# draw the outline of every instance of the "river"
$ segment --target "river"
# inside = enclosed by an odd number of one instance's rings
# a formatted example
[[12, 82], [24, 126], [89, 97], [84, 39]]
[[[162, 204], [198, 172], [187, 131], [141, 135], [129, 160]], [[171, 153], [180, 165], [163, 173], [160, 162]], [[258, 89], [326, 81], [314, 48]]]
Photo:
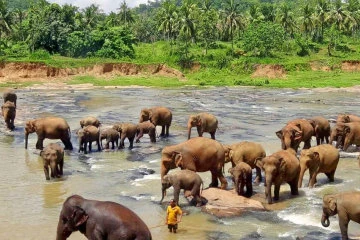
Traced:
[[[167, 232], [167, 227], [163, 225], [166, 212], [166, 204], [158, 204], [161, 197], [160, 168], [161, 149], [165, 146], [179, 143], [187, 139], [186, 125], [189, 114], [204, 111], [210, 112], [219, 118], [219, 128], [215, 136], [219, 142], [228, 144], [246, 140], [262, 143], [268, 155], [280, 149], [281, 145], [275, 133], [283, 127], [287, 121], [296, 118], [307, 118], [320, 115], [328, 119], [336, 119], [337, 114], [346, 112], [357, 114], [360, 106], [360, 100], [357, 93], [340, 91], [334, 92], [324, 92], [313, 90], [270, 89], [241, 87], [237, 88], [222, 87], [202, 89], [189, 88], [173, 89], [131, 88], [89, 88], [69, 87], [65, 89], [47, 89], [34, 87], [15, 90], [18, 96], [18, 106], [14, 132], [6, 131], [3, 119], [0, 125], [0, 239], [54, 239], [56, 235], [56, 228], [63, 201], [72, 194], [78, 194], [91, 199], [115, 201], [128, 207], [138, 214], [150, 228], [154, 239], [297, 239], [340, 239], [340, 231], [336, 217], [330, 217], [331, 224], [329, 228], [322, 227], [320, 221], [322, 210], [322, 194], [348, 190], [360, 190], [359, 168], [356, 158], [357, 154], [342, 154], [335, 176], [335, 182], [330, 184], [324, 174], [318, 174], [318, 185], [314, 189], [302, 188], [299, 196], [290, 197], [288, 185], [281, 186], [279, 209], [265, 212], [249, 212], [239, 217], [229, 218], [217, 218], [189, 205], [184, 197], [180, 195], [180, 204], [186, 213], [176, 235]], [[97, 152], [86, 154], [79, 153], [76, 132], [80, 127], [79, 120], [86, 116], [96, 116], [106, 127], [116, 122], [138, 122], [140, 112], [143, 107], [166, 106], [173, 111], [173, 122], [169, 138], [157, 139], [157, 143], [152, 143], [146, 134], [139, 143], [135, 143], [132, 150], [128, 150], [129, 142], [125, 141], [126, 149]], [[24, 125], [27, 120], [46, 116], [57, 116], [65, 118], [71, 127], [74, 150], [65, 152], [64, 177], [46, 182], [39, 151], [35, 149], [36, 134], [29, 135], [29, 148], [24, 150]], [[349, 226], [350, 237], [360, 236], [360, 227], [355, 223], [351, 222]], [[211, 180], [209, 172], [199, 173], [207, 187]], [[264, 195], [264, 188], [262, 184], [253, 188], [256, 194]], [[86, 239], [78, 232], [72, 234], [69, 239]], [[165, 203], [171, 198], [172, 190], [169, 188]], [[226, 169], [229, 188], [233, 186]], [[55, 140], [45, 140], [44, 145], [50, 142], [60, 142]], [[197, 136], [196, 129], [192, 129], [192, 136]], [[308, 183], [308, 172], [303, 181]], [[311, 145], [317, 144], [314, 138]], [[206, 132], [203, 137], [210, 137]]]

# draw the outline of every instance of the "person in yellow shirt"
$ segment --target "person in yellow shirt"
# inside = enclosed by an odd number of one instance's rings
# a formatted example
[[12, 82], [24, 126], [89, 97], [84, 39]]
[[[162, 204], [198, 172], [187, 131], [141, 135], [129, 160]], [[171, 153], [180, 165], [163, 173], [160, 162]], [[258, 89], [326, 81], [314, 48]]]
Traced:
[[173, 232], [176, 233], [178, 227], [178, 223], [180, 223], [182, 218], [182, 211], [180, 207], [179, 207], [174, 199], [172, 199], [170, 200], [170, 204], [167, 208], [166, 223], [168, 226], [169, 232]]

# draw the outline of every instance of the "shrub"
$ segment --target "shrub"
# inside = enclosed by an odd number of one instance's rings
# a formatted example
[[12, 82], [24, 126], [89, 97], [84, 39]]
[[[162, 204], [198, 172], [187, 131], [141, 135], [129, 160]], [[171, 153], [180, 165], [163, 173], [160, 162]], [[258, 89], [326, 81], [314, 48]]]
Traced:
[[47, 60], [51, 59], [51, 56], [49, 52], [44, 49], [39, 49], [37, 50], [36, 50], [32, 53], [30, 54], [29, 59], [32, 60]]

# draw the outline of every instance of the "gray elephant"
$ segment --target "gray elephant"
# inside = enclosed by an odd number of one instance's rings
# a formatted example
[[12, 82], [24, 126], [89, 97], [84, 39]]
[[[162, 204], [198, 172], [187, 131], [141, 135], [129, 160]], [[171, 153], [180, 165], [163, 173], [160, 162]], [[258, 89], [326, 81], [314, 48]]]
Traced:
[[321, 173], [325, 173], [331, 183], [334, 181], [334, 176], [339, 160], [340, 155], [338, 150], [333, 146], [329, 144], [323, 144], [321, 145], [302, 150], [300, 156], [300, 167], [301, 169], [298, 183], [298, 187], [301, 188], [302, 184], [303, 177], [306, 170], [309, 169], [310, 176], [309, 183], [309, 187], [313, 187], [316, 182], [316, 178], [317, 174]]
[[70, 128], [66, 120], [62, 118], [56, 117], [46, 117], [44, 118], [40, 118], [27, 121], [25, 127], [25, 149], [27, 149], [28, 141], [28, 135], [35, 132], [37, 133], [38, 139], [36, 145], [36, 149], [43, 150], [43, 142], [45, 138], [52, 139], [59, 139], [63, 142], [65, 146], [65, 150], [72, 150], [73, 148], [70, 138], [71, 138]]
[[16, 108], [17, 98], [17, 96], [15, 92], [12, 90], [6, 90], [3, 94], [3, 99], [5, 104], [8, 101], [13, 102]]
[[217, 119], [214, 115], [204, 112], [193, 115], [190, 115], [187, 125], [188, 131], [188, 139], [190, 139], [191, 134], [191, 130], [192, 126], [197, 128], [198, 136], [202, 138], [203, 133], [206, 132], [210, 133], [212, 139], [215, 139], [215, 134], [218, 127], [218, 121]]
[[143, 137], [144, 134], [148, 134], [152, 143], [155, 143], [156, 141], [156, 128], [154, 124], [149, 121], [145, 121], [147, 122], [138, 123], [137, 126], [136, 139], [136, 143], [138, 143], [140, 142], [140, 138]]
[[344, 240], [348, 240], [348, 225], [351, 220], [357, 223], [360, 223], [360, 204], [359, 206], [360, 198], [360, 192], [356, 191], [349, 192], [343, 192], [336, 194], [332, 194], [324, 195], [323, 200], [323, 212], [321, 222], [324, 227], [328, 227], [330, 225], [329, 216], [333, 216], [338, 214], [339, 224], [341, 232], [342, 238]]
[[9, 101], [6, 101], [1, 107], [1, 112], [5, 122], [8, 129], [13, 130], [14, 130], [15, 127], [14, 122], [16, 115], [16, 108], [13, 102]]
[[124, 142], [126, 138], [128, 139], [130, 144], [129, 149], [131, 149], [133, 148], [133, 144], [137, 131], [137, 125], [132, 123], [119, 123], [113, 125], [113, 129], [114, 129], [120, 133], [120, 143], [118, 149], [124, 148]]
[[263, 159], [266, 155], [266, 153], [264, 149], [261, 144], [253, 142], [243, 141], [244, 142], [240, 142], [229, 145], [224, 145], [225, 150], [225, 161], [226, 163], [230, 161], [231, 161], [232, 165], [232, 167], [235, 167], [238, 163], [243, 162], [247, 163], [252, 169], [256, 168], [256, 174], [255, 183], [258, 183], [262, 181], [262, 178], [261, 169], [255, 165], [256, 161], [259, 160]]
[[169, 135], [169, 130], [172, 120], [172, 111], [165, 107], [153, 107], [151, 108], [145, 108], [141, 110], [139, 122], [140, 123], [150, 120], [150, 122], [154, 124], [156, 126], [161, 126], [162, 130], [160, 136], [163, 137], [168, 137]]
[[116, 144], [117, 149], [119, 145], [119, 137], [120, 139], [119, 133], [118, 131], [112, 128], [108, 128], [106, 129], [101, 129], [100, 134], [100, 143], [102, 147], [102, 140], [105, 139], [106, 139], [105, 149], [109, 149], [110, 145], [110, 141], [112, 144], [112, 149], [114, 149]]
[[[50, 176], [53, 178], [62, 176], [63, 174], [64, 154], [64, 149], [58, 144], [54, 143], [49, 143], [40, 153], [40, 155], [43, 159], [44, 163], [44, 171], [46, 179], [46, 180], [50, 180]], [[49, 176], [49, 168], [50, 166], [51, 173]]]
[[298, 182], [300, 171], [300, 166], [299, 161], [296, 156], [296, 152], [292, 148], [285, 150], [281, 150], [276, 152], [271, 155], [264, 158], [260, 161], [256, 161], [257, 166], [264, 170], [266, 182], [265, 195], [269, 204], [272, 204], [271, 186], [274, 185], [274, 199], [276, 202], [279, 198], [280, 187], [282, 183], [287, 182], [290, 186], [292, 195], [298, 195]]
[[94, 142], [95, 141], [98, 147], [98, 151], [101, 151], [100, 140], [100, 132], [99, 128], [96, 127], [91, 125], [89, 125], [81, 129], [77, 132], [79, 144], [79, 148], [78, 152], [79, 152], [83, 151], [86, 155], [87, 153], [87, 146], [89, 150], [90, 153], [92, 150], [92, 142]]
[[[252, 182], [252, 168], [248, 164], [244, 162], [240, 162], [234, 167], [229, 169], [228, 172], [232, 175], [234, 183], [234, 187], [238, 195], [249, 197], [251, 197], [252, 193], [253, 193]], [[246, 193], [244, 193], [244, 188], [246, 185]]]
[[86, 117], [80, 120], [80, 125], [82, 129], [84, 127], [90, 125], [97, 127], [100, 127], [101, 123], [100, 122], [97, 118], [93, 117], [89, 116], [91, 117]]
[[323, 144], [326, 140], [326, 143], [329, 143], [329, 138], [331, 134], [331, 129], [329, 121], [325, 118], [320, 116], [317, 116], [310, 119], [308, 119], [309, 123], [313, 126], [314, 130], [314, 136], [316, 137], [317, 145]]
[[190, 170], [184, 169], [185, 170], [175, 171], [170, 173], [164, 176], [162, 182], [162, 199], [160, 200], [160, 204], [164, 198], [166, 194], [166, 190], [172, 186], [173, 186], [174, 190], [174, 195], [173, 199], [177, 202], [179, 202], [179, 198], [180, 190], [184, 188], [184, 192], [189, 191], [191, 192], [186, 197], [193, 196], [196, 202], [196, 206], [201, 206], [202, 204], [201, 196], [201, 192], [203, 184], [201, 177], [195, 172]]

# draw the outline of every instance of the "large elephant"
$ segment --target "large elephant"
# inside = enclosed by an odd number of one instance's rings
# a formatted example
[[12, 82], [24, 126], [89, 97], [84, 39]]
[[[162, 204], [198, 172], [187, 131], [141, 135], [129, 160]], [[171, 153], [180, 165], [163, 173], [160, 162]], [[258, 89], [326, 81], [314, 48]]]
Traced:
[[1, 107], [1, 112], [5, 122], [8, 129], [13, 130], [15, 127], [14, 122], [16, 115], [16, 108], [13, 102], [9, 101], [6, 101]]
[[17, 98], [17, 97], [16, 93], [11, 90], [6, 90], [3, 94], [3, 99], [5, 104], [8, 101], [13, 102], [16, 108]]
[[[239, 162], [236, 166], [229, 169], [228, 172], [232, 175], [234, 183], [234, 187], [238, 195], [249, 197], [253, 194], [252, 181], [252, 169], [248, 164], [244, 162]], [[244, 188], [246, 185], [246, 193], [244, 192]]]
[[225, 161], [225, 152], [224, 147], [220, 143], [215, 140], [208, 138], [196, 137], [176, 145], [168, 146], [164, 147], [162, 151], [161, 166], [161, 179], [172, 169], [179, 167], [182, 169], [188, 169], [197, 172], [201, 172], [210, 171], [212, 175], [212, 180], [210, 187], [218, 187], [218, 177], [220, 181], [222, 189], [226, 189], [227, 185], [226, 179], [223, 175], [223, 169]]
[[78, 231], [85, 235], [87, 239], [98, 240], [117, 240], [121, 239], [128, 240], [151, 240], [152, 237], [148, 227], [139, 216], [128, 208], [120, 204], [114, 202], [108, 201], [89, 200], [78, 195], [74, 195], [67, 198], [63, 204], [59, 217], [57, 228], [57, 235], [56, 240], [66, 240], [73, 232]]
[[102, 140], [105, 139], [106, 139], [105, 149], [109, 149], [110, 141], [112, 144], [112, 149], [114, 149], [116, 144], [117, 149], [119, 145], [119, 137], [120, 139], [119, 133], [118, 131], [112, 128], [109, 128], [105, 129], [101, 129], [100, 134], [100, 143], [102, 147]]
[[[43, 158], [44, 164], [44, 171], [46, 179], [46, 180], [50, 180], [50, 176], [53, 178], [62, 176], [63, 174], [64, 154], [64, 149], [58, 144], [54, 143], [50, 143], [40, 152], [40, 156]], [[49, 166], [51, 170], [51, 174], [49, 176]]]
[[351, 220], [357, 223], [360, 223], [360, 204], [359, 206], [360, 198], [360, 192], [356, 191], [349, 192], [343, 192], [336, 194], [332, 194], [324, 195], [323, 200], [323, 212], [321, 222], [324, 227], [328, 227], [330, 225], [329, 216], [333, 216], [338, 214], [339, 224], [341, 232], [342, 238], [344, 240], [348, 240], [348, 225]]
[[311, 139], [314, 134], [314, 130], [313, 126], [306, 120], [304, 119], [295, 119], [293, 120], [288, 122], [285, 127], [284, 127], [280, 130], [276, 132], [276, 134], [281, 141], [282, 143], [282, 149], [285, 150], [289, 148], [292, 148], [297, 152], [299, 146], [301, 142], [304, 142], [304, 149], [307, 149], [311, 147]]
[[329, 143], [329, 138], [331, 133], [331, 129], [329, 121], [325, 118], [320, 116], [316, 116], [308, 120], [313, 127], [314, 129], [314, 136], [316, 137], [317, 145], [323, 144], [326, 140], [326, 143]]
[[266, 182], [265, 195], [269, 204], [272, 204], [271, 187], [274, 184], [274, 199], [276, 202], [279, 198], [280, 187], [282, 183], [287, 182], [290, 186], [292, 195], [298, 195], [298, 182], [300, 171], [300, 166], [299, 161], [296, 156], [296, 152], [292, 149], [291, 149], [277, 151], [271, 155], [264, 158], [260, 161], [256, 161], [257, 166], [264, 170]]
[[100, 127], [101, 123], [100, 122], [97, 118], [90, 116], [91, 117], [86, 117], [80, 120], [80, 125], [82, 129], [84, 127], [90, 125], [97, 127]]
[[334, 181], [334, 176], [339, 160], [339, 151], [333, 146], [329, 144], [324, 144], [318, 146], [312, 147], [309, 149], [305, 149], [301, 151], [300, 159], [300, 167], [301, 169], [298, 183], [298, 187], [301, 188], [302, 184], [303, 177], [306, 170], [309, 169], [310, 176], [309, 181], [309, 187], [313, 187], [316, 182], [316, 178], [317, 174], [321, 173], [325, 173], [331, 183]]
[[346, 151], [351, 144], [354, 144], [358, 146], [360, 145], [360, 122], [351, 122], [347, 123], [344, 123], [343, 132], [342, 138], [344, 142], [342, 150]]
[[151, 108], [145, 108], [141, 110], [139, 122], [141, 123], [148, 120], [156, 126], [162, 126], [162, 128], [160, 136], [163, 137], [168, 137], [169, 135], [169, 130], [172, 120], [172, 111], [165, 107], [153, 107]]
[[136, 135], [137, 129], [137, 125], [132, 123], [119, 123], [113, 125], [113, 129], [117, 130], [120, 134], [120, 143], [118, 149], [124, 148], [124, 142], [126, 138], [128, 139], [130, 144], [129, 147], [131, 150], [133, 147], [133, 143]]
[[188, 133], [188, 139], [190, 139], [191, 134], [191, 130], [192, 126], [197, 128], [198, 136], [202, 138], [203, 133], [206, 132], [210, 133], [211, 137], [211, 138], [215, 140], [215, 134], [218, 127], [218, 121], [217, 119], [214, 115], [204, 112], [193, 115], [190, 115], [187, 125]]
[[136, 143], [138, 143], [140, 142], [140, 138], [143, 137], [144, 134], [148, 134], [152, 143], [155, 143], [156, 141], [156, 128], [154, 124], [149, 121], [145, 121], [147, 122], [138, 123], [137, 126], [136, 139]]
[[28, 134], [36, 132], [38, 139], [36, 145], [36, 149], [43, 150], [43, 142], [45, 138], [52, 139], [59, 139], [63, 142], [65, 146], [65, 150], [72, 150], [73, 148], [70, 138], [71, 138], [70, 128], [66, 120], [62, 118], [56, 117], [43, 117], [45, 118], [40, 118], [27, 121], [25, 127], [25, 149], [27, 149], [28, 143]]
[[226, 163], [230, 161], [231, 161], [232, 165], [232, 167], [235, 167], [238, 163], [243, 162], [247, 163], [252, 169], [256, 168], [256, 177], [255, 182], [258, 183], [262, 181], [261, 169], [260, 168], [256, 166], [255, 161], [260, 160], [266, 156], [266, 153], [264, 149], [260, 144], [254, 142], [242, 141], [244, 142], [240, 142], [229, 145], [225, 145], [224, 147], [226, 148], [225, 161]]
[[170, 173], [164, 176], [162, 180], [162, 199], [160, 200], [160, 204], [164, 198], [166, 194], [166, 190], [172, 186], [173, 186], [174, 190], [173, 194], [173, 198], [178, 204], [180, 191], [183, 188], [184, 192], [189, 191], [191, 192], [185, 197], [193, 196], [196, 202], [196, 206], [201, 206], [202, 204], [201, 196], [201, 192], [203, 184], [201, 177], [195, 172], [187, 169], [183, 169], [185, 170], [175, 171]]
[[100, 129], [92, 125], [89, 125], [81, 129], [77, 132], [79, 144], [79, 148], [78, 152], [79, 152], [83, 151], [86, 155], [87, 153], [87, 149], [88, 147], [90, 153], [92, 150], [92, 142], [96, 142], [98, 149], [98, 151], [101, 151], [100, 138]]

